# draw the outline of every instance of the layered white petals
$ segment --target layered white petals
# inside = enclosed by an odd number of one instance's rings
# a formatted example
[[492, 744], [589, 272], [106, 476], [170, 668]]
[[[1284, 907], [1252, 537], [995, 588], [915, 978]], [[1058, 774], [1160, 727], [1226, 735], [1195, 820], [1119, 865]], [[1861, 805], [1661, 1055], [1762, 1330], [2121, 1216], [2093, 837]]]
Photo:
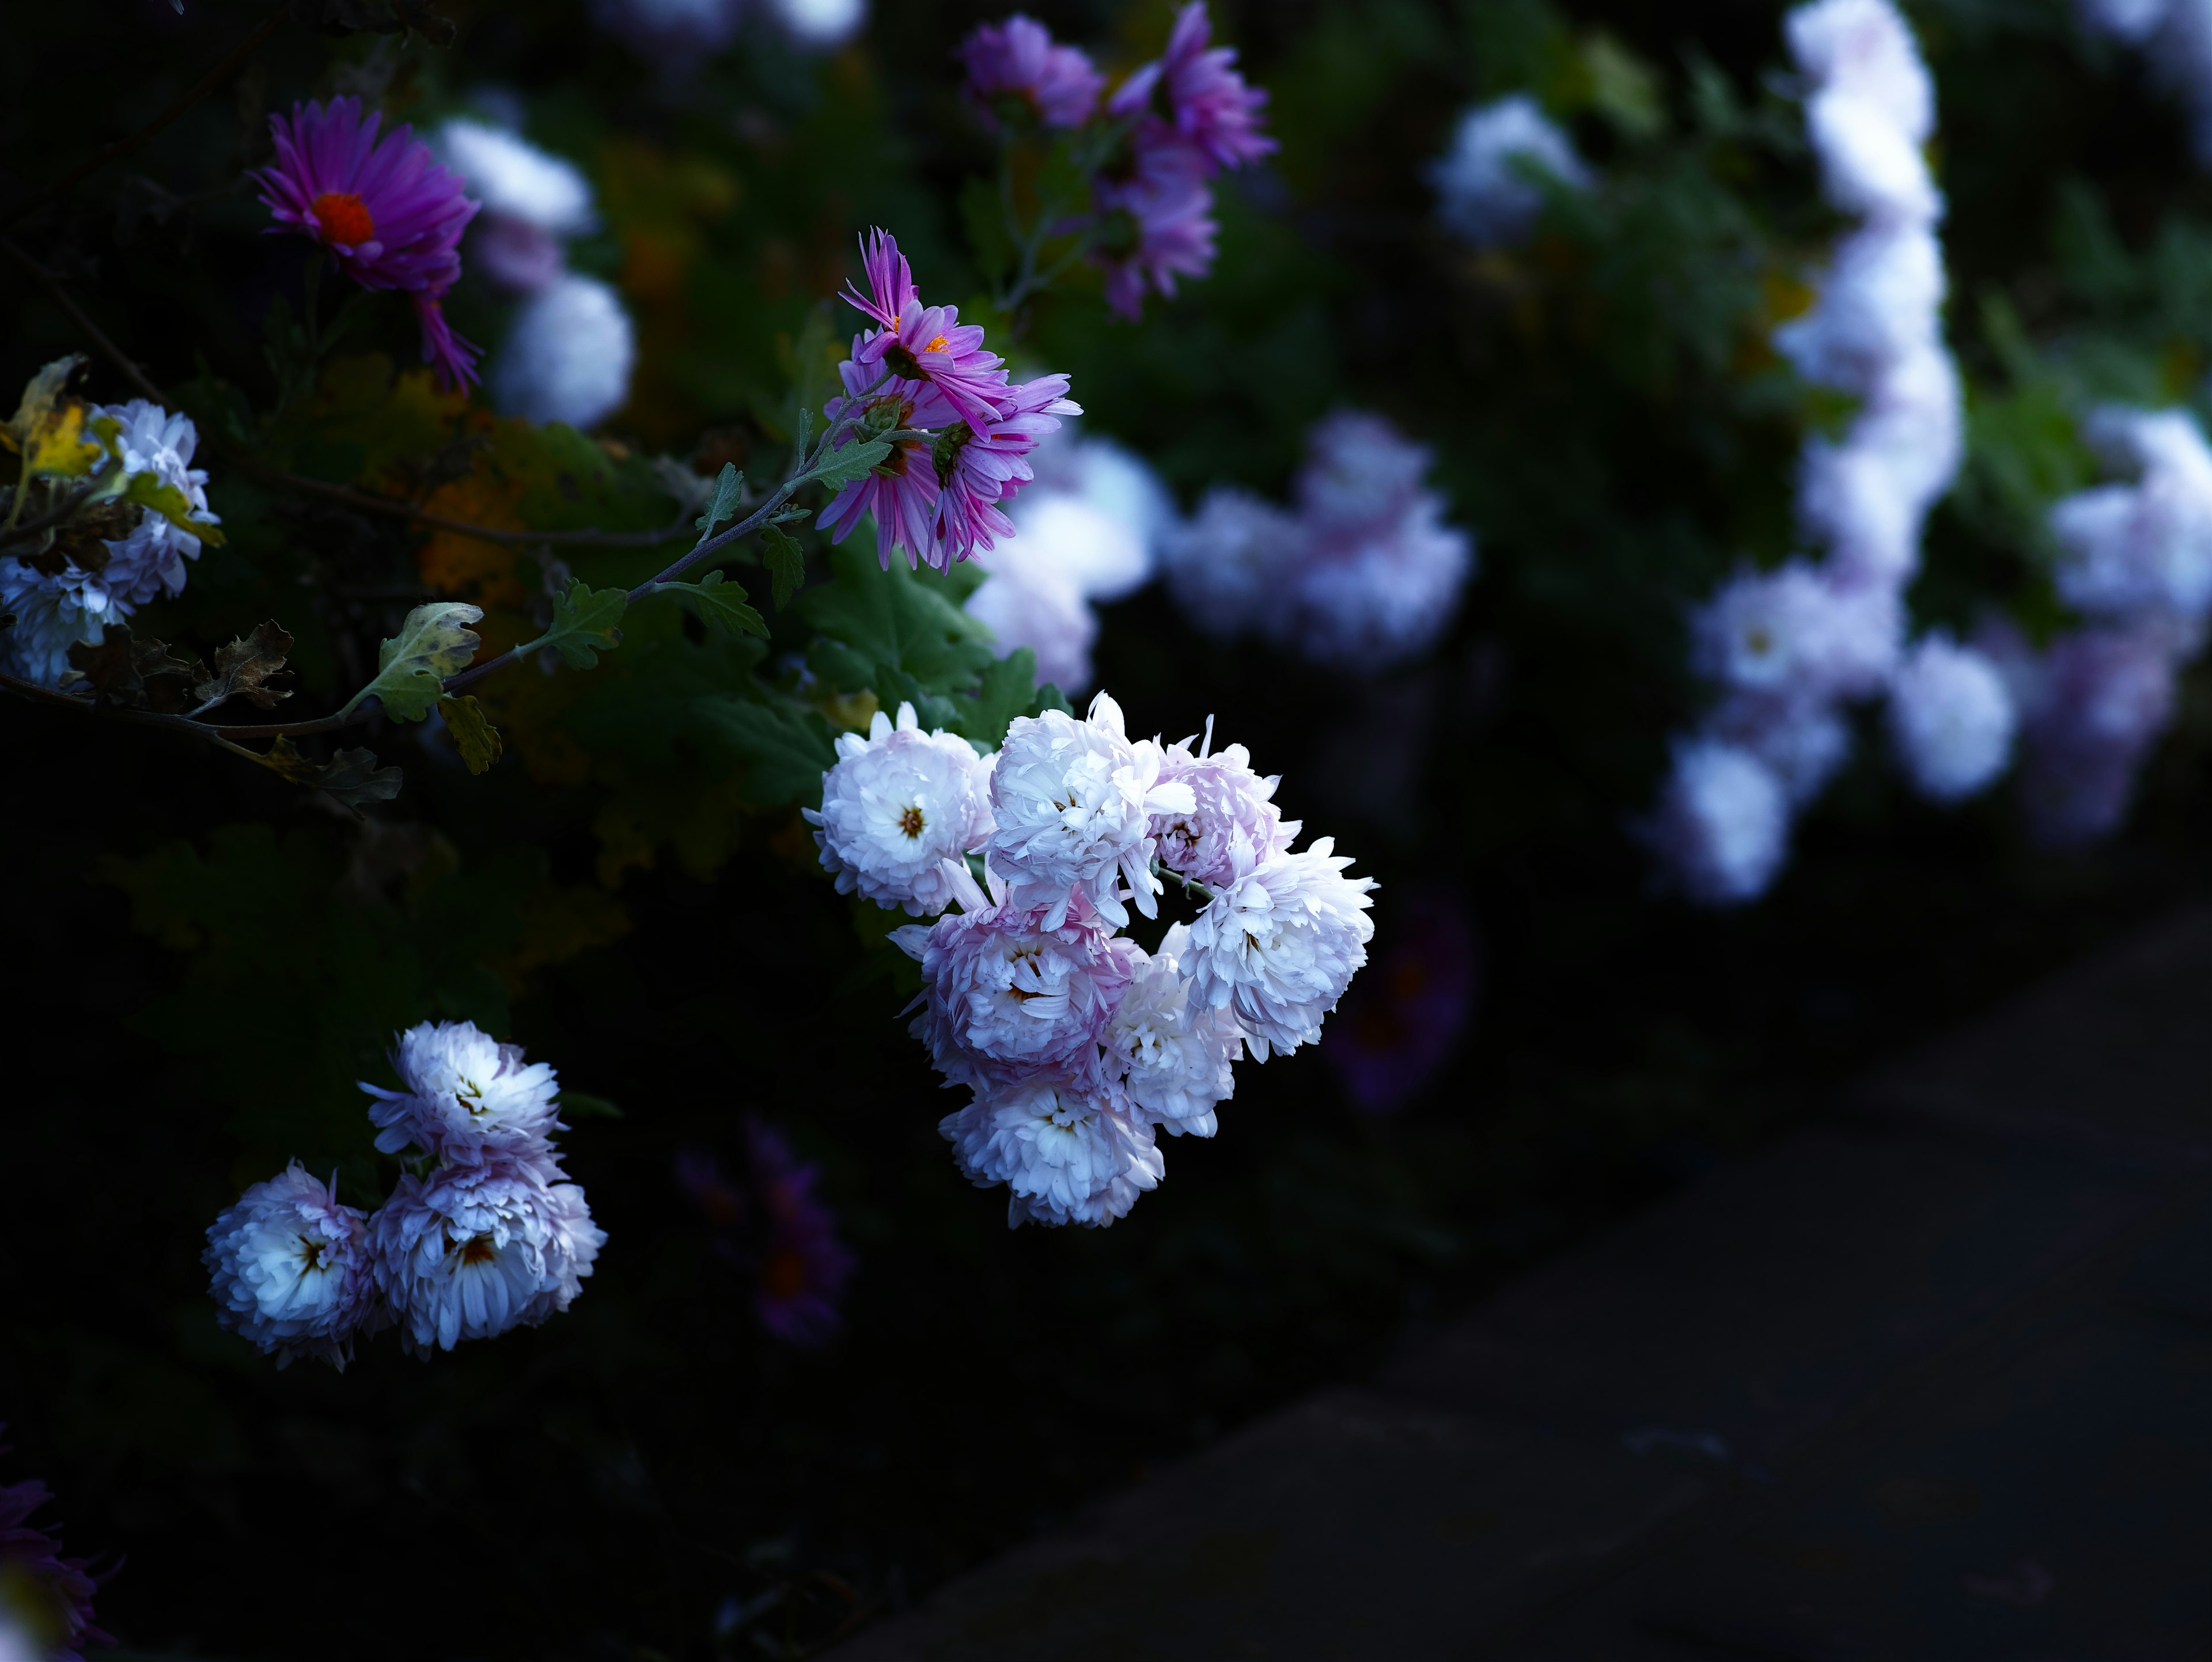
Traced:
[[1996, 666], [1984, 654], [1937, 632], [1924, 638], [1902, 662], [1891, 685], [1887, 715], [1893, 745], [1904, 768], [1923, 794], [1939, 801], [1960, 801], [1985, 788], [2005, 769], [2018, 722], [2012, 697]]
[[556, 1074], [549, 1063], [526, 1063], [521, 1047], [500, 1043], [469, 1022], [425, 1022], [403, 1034], [390, 1058], [404, 1087], [397, 1093], [362, 1082], [360, 1087], [374, 1099], [369, 1117], [380, 1129], [376, 1147], [394, 1154], [411, 1147], [428, 1154], [464, 1159], [486, 1148], [522, 1152], [542, 1151], [558, 1126]]
[[376, 1285], [400, 1329], [404, 1348], [424, 1356], [469, 1339], [494, 1337], [518, 1325], [538, 1324], [569, 1306], [605, 1238], [591, 1219], [580, 1190], [563, 1181], [550, 1158], [498, 1154], [441, 1166], [424, 1178], [406, 1174], [372, 1223]]
[[1012, 721], [992, 776], [990, 789], [994, 826], [985, 845], [990, 868], [1006, 881], [1014, 904], [1042, 909], [1045, 928], [1057, 928], [1079, 893], [1103, 917], [1118, 927], [1129, 921], [1118, 889], [1124, 880], [1140, 912], [1153, 916], [1160, 884], [1149, 870], [1155, 847], [1148, 829], [1153, 815], [1195, 809], [1189, 787], [1160, 780], [1163, 753], [1156, 742], [1127, 740], [1119, 704], [1101, 692], [1082, 721], [1058, 710]]
[[1190, 788], [1192, 807], [1158, 816], [1151, 825], [1160, 863], [1188, 879], [1211, 886], [1225, 886], [1288, 849], [1302, 828], [1299, 821], [1285, 821], [1273, 797], [1280, 776], [1261, 776], [1251, 767], [1249, 752], [1242, 744], [1212, 751], [1210, 720], [1205, 741], [1194, 753], [1187, 740], [1165, 752], [1161, 778]]
[[1257, 1061], [1316, 1040], [1322, 1023], [1366, 959], [1365, 946], [1374, 930], [1368, 911], [1372, 880], [1345, 877], [1350, 858], [1333, 855], [1333, 839], [1322, 838], [1301, 853], [1281, 855], [1262, 864], [1218, 894], [1189, 928], [1186, 967], [1193, 982], [1193, 996], [1234, 1018]]
[[329, 1189], [295, 1160], [276, 1178], [252, 1186], [210, 1227], [202, 1260], [210, 1273], [219, 1324], [277, 1358], [280, 1369], [301, 1355], [320, 1358], [342, 1371], [351, 1357], [355, 1336], [371, 1318], [374, 1294], [367, 1223], [362, 1212], [338, 1203]]
[[1179, 922], [1170, 928], [1158, 953], [1139, 960], [1101, 1038], [1104, 1074], [1145, 1117], [1171, 1133], [1212, 1136], [1218, 1127], [1214, 1108], [1233, 1093], [1233, 1064], [1242, 1054], [1242, 1034], [1229, 1014], [1191, 995], [1191, 983], [1179, 967], [1189, 953], [1188, 928]]
[[989, 792], [991, 768], [964, 738], [939, 730], [923, 733], [911, 703], [901, 703], [895, 720], [878, 710], [866, 738], [848, 733], [837, 740], [839, 761], [823, 776], [823, 807], [801, 811], [813, 826], [823, 868], [836, 875], [838, 890], [921, 917], [944, 910], [956, 898], [945, 866], [981, 847], [993, 827]]
[[997, 1091], [980, 1091], [969, 1106], [940, 1121], [939, 1132], [951, 1143], [958, 1169], [980, 1188], [1005, 1183], [1010, 1192], [1009, 1221], [1106, 1226], [1126, 1214], [1140, 1194], [1158, 1185], [1165, 1165], [1151, 1124], [1114, 1107], [1101, 1091], [1042, 1075]]
[[1587, 189], [1590, 174], [1565, 134], [1527, 94], [1514, 94], [1466, 111], [1460, 119], [1449, 152], [1431, 165], [1428, 178], [1438, 198], [1438, 216], [1452, 233], [1478, 248], [1515, 242], [1528, 234], [1543, 204], [1542, 177], [1571, 189]]
[[580, 429], [591, 428], [615, 412], [627, 399], [636, 355], [635, 327], [616, 290], [599, 279], [563, 272], [523, 301], [489, 373], [489, 391], [501, 411], [538, 423], [562, 423]]

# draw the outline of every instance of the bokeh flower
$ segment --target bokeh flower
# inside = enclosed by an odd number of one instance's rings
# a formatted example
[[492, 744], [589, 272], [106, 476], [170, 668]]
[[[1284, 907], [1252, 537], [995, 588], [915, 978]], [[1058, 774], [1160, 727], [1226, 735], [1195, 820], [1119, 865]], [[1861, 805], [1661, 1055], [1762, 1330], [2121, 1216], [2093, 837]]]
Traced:
[[100, 1582], [88, 1560], [63, 1556], [58, 1537], [29, 1520], [53, 1498], [44, 1482], [30, 1479], [0, 1486], [0, 1629], [12, 1625], [22, 1643], [38, 1647], [30, 1653], [32, 1662], [81, 1662], [84, 1647], [112, 1647], [116, 1641], [97, 1626], [94, 1602]]
[[856, 1261], [838, 1239], [835, 1215], [815, 1192], [820, 1172], [813, 1164], [799, 1160], [781, 1132], [756, 1117], [745, 1125], [753, 1189], [763, 1221], [755, 1309], [763, 1326], [777, 1336], [799, 1346], [817, 1346], [834, 1336], [842, 1325], [841, 1300]]
[[613, 289], [599, 279], [565, 272], [555, 277], [521, 302], [491, 368], [489, 383], [494, 402], [501, 411], [540, 423], [562, 423], [580, 429], [592, 429], [627, 402], [636, 351], [634, 324]]
[[1465, 111], [1455, 129], [1450, 149], [1430, 167], [1430, 181], [1437, 194], [1440, 216], [1448, 229], [1476, 247], [1492, 247], [1516, 241], [1526, 234], [1544, 205], [1543, 179], [1565, 189], [1588, 189], [1590, 175], [1567, 137], [1526, 94], [1514, 94]]
[[1002, 126], [1019, 128], [1027, 125], [1071, 130], [1087, 122], [1096, 111], [1103, 80], [1085, 54], [1075, 47], [1054, 42], [1045, 27], [1018, 12], [999, 24], [979, 25], [957, 51], [967, 73], [964, 93], [978, 113]]

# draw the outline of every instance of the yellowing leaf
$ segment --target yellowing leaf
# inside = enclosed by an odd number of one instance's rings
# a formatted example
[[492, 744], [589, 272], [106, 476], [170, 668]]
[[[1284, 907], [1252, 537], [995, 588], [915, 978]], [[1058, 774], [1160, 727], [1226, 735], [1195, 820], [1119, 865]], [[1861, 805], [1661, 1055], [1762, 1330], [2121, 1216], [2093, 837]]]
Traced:
[[486, 716], [477, 699], [471, 695], [442, 697], [438, 705], [460, 756], [472, 775], [481, 775], [489, 770], [504, 752], [500, 734]]
[[379, 698], [387, 715], [399, 721], [422, 721], [443, 694], [443, 680], [470, 665], [481, 642], [465, 625], [482, 620], [482, 608], [463, 603], [442, 602], [418, 606], [408, 614], [399, 635], [380, 644], [379, 675], [345, 706], [349, 712], [371, 696]]
[[[178, 528], [213, 546], [222, 546], [225, 541], [220, 528], [207, 520], [194, 517], [193, 508], [180, 489], [149, 471], [129, 475], [119, 499], [144, 507], [159, 514]], [[94, 454], [97, 456], [100, 447], [93, 446]]]

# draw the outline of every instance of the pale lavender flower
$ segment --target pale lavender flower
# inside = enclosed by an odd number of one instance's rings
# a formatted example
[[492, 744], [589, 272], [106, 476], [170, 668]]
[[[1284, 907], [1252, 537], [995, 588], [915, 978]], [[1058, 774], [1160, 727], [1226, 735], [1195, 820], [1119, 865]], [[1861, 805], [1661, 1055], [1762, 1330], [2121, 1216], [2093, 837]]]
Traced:
[[1024, 15], [1016, 13], [1000, 24], [978, 26], [957, 51], [967, 73], [964, 94], [977, 113], [1006, 128], [1033, 125], [1067, 130], [1083, 125], [1096, 111], [1104, 81], [1086, 55], [1076, 47], [1055, 43], [1046, 27]]
[[1141, 1116], [1173, 1135], [1213, 1135], [1217, 1128], [1215, 1107], [1233, 1093], [1233, 1064], [1242, 1055], [1242, 1035], [1232, 1016], [1191, 996], [1191, 981], [1179, 966], [1189, 952], [1188, 927], [1179, 922], [1170, 927], [1156, 953], [1137, 953], [1131, 978], [1101, 1034], [1103, 1073]]
[[1880, 686], [1895, 663], [1902, 630], [1902, 606], [1893, 587], [1876, 583], [1841, 586], [1803, 562], [1793, 562], [1771, 572], [1742, 571], [1692, 616], [1696, 666], [1705, 674], [1728, 689], [1809, 697], [1859, 696]]
[[383, 1153], [398, 1154], [411, 1146], [427, 1154], [448, 1158], [467, 1157], [485, 1148], [520, 1153], [542, 1152], [558, 1127], [556, 1076], [550, 1063], [526, 1063], [520, 1046], [500, 1043], [470, 1022], [422, 1022], [400, 1036], [390, 1060], [403, 1085], [397, 1093], [362, 1081], [359, 1087], [374, 1099], [368, 1113], [380, 1129], [375, 1146]]
[[1648, 834], [1671, 874], [1690, 898], [1710, 904], [1739, 904], [1761, 896], [1773, 880], [1786, 851], [1790, 809], [1785, 788], [1771, 770], [1742, 748], [1710, 739], [1677, 744], [1672, 770]]
[[1906, 771], [1923, 794], [1939, 801], [1959, 801], [1984, 788], [2002, 771], [2009, 757], [2017, 720], [2012, 697], [1996, 666], [1985, 654], [1938, 631], [1924, 638], [1904, 658], [1889, 688], [1888, 720], [1893, 745]]
[[483, 208], [469, 238], [480, 265], [501, 286], [522, 293], [536, 292], [561, 276], [565, 264], [562, 240], [586, 233], [596, 226], [590, 186], [574, 164], [532, 145], [509, 130], [459, 118], [446, 123], [436, 134], [436, 148], [445, 162], [473, 190]]
[[636, 351], [634, 324], [612, 287], [596, 278], [562, 272], [521, 301], [490, 369], [489, 382], [495, 405], [503, 412], [536, 422], [590, 429], [613, 414], [628, 400]]
[[1477, 248], [1513, 243], [1526, 235], [1543, 206], [1544, 193], [1537, 180], [1544, 177], [1569, 190], [1587, 190], [1591, 175], [1566, 137], [1526, 94], [1515, 94], [1467, 111], [1460, 119], [1449, 152], [1430, 166], [1429, 179], [1439, 198], [1439, 215], [1448, 228]]
[[1251, 766], [1248, 749], [1236, 743], [1213, 752], [1212, 718], [1194, 752], [1188, 738], [1164, 752], [1161, 780], [1189, 787], [1194, 806], [1187, 812], [1174, 808], [1156, 816], [1151, 826], [1160, 864], [1191, 880], [1225, 887], [1288, 849], [1301, 831], [1301, 821], [1285, 821], [1273, 799], [1280, 776], [1260, 776]]
[[1275, 634], [1287, 610], [1285, 574], [1304, 560], [1307, 528], [1298, 518], [1251, 492], [1232, 486], [1218, 486], [1208, 492], [1191, 521], [1171, 528], [1162, 540], [1162, 558], [1168, 584], [1184, 614], [1200, 631], [1224, 637], [1251, 632]]
[[991, 798], [995, 826], [985, 846], [989, 868], [1006, 881], [1015, 905], [1042, 909], [1048, 928], [1056, 927], [1079, 893], [1104, 919], [1120, 928], [1128, 922], [1119, 885], [1123, 880], [1142, 914], [1154, 916], [1160, 883], [1149, 869], [1155, 846], [1148, 828], [1153, 815], [1196, 809], [1190, 788], [1161, 780], [1162, 752], [1156, 742], [1127, 739], [1120, 705], [1101, 692], [1082, 721], [1057, 710], [1012, 720], [992, 775]]
[[1194, 982], [1193, 996], [1235, 1019], [1255, 1059], [1262, 1062], [1319, 1039], [1322, 1022], [1366, 960], [1365, 945], [1374, 930], [1368, 911], [1373, 880], [1345, 877], [1350, 857], [1334, 855], [1333, 839], [1322, 838], [1300, 853], [1277, 855], [1222, 890], [1188, 928], [1189, 950], [1181, 963]]
[[[221, 520], [208, 506], [206, 471], [191, 466], [197, 447], [197, 429], [191, 418], [143, 399], [93, 410], [87, 423], [106, 417], [120, 423], [113, 441], [125, 475], [149, 474], [182, 494], [191, 519], [213, 525]], [[187, 578], [183, 561], [198, 558], [202, 540], [149, 508], [141, 508], [138, 522], [124, 539], [105, 541], [108, 558], [96, 578], [113, 603], [126, 610], [148, 603], [161, 593], [173, 597], [181, 592]], [[104, 458], [94, 472], [116, 464]]]
[[565, 1181], [549, 1154], [520, 1155], [493, 1152], [440, 1166], [423, 1177], [406, 1173], [371, 1223], [377, 1287], [401, 1330], [403, 1348], [424, 1356], [465, 1340], [494, 1337], [520, 1324], [536, 1325], [568, 1307], [606, 1238], [592, 1222], [580, 1189]]
[[2076, 846], [2100, 839], [2118, 829], [2132, 801], [2139, 769], [2172, 717], [2176, 667], [2197, 648], [2196, 630], [2155, 615], [2124, 626], [2095, 626], [2059, 636], [2043, 654], [2034, 654], [2002, 631], [1986, 632], [1982, 640], [2005, 673], [2021, 711], [2020, 785], [2031, 829], [2039, 842], [2056, 847]]
[[823, 776], [822, 808], [801, 810], [815, 832], [823, 866], [836, 875], [839, 893], [858, 893], [884, 907], [900, 907], [916, 917], [941, 912], [956, 898], [945, 869], [981, 845], [992, 829], [988, 767], [966, 740], [945, 731], [922, 732], [911, 703], [901, 703], [895, 720], [877, 710], [866, 737], [847, 733], [837, 739], [838, 762]]
[[295, 1160], [276, 1178], [252, 1185], [210, 1227], [201, 1259], [209, 1270], [220, 1324], [275, 1356], [280, 1370], [303, 1355], [323, 1360], [342, 1372], [351, 1359], [355, 1337], [374, 1318], [375, 1294], [364, 1214], [337, 1202], [331, 1190]]
[[1109, 1225], [1126, 1214], [1140, 1194], [1156, 1186], [1164, 1172], [1164, 1159], [1149, 1122], [1116, 1109], [1097, 1088], [1040, 1075], [998, 1089], [979, 1089], [969, 1106], [940, 1121], [939, 1132], [952, 1144], [957, 1166], [978, 1188], [1006, 1184], [1010, 1191], [1009, 1223]]
[[983, 1089], [1004, 1087], [1044, 1069], [1081, 1080], [1097, 1077], [1098, 1036], [1130, 977], [1136, 953], [1133, 944], [1111, 934], [1086, 904], [1080, 903], [1057, 918], [1009, 900], [988, 908], [945, 915], [931, 926], [908, 925], [891, 938], [921, 964], [925, 988], [911, 1031], [929, 1048], [933, 1062], [951, 1083]]
[[1276, 149], [1275, 142], [1260, 131], [1267, 93], [1247, 84], [1235, 67], [1236, 50], [1211, 46], [1211, 24], [1204, 0], [1191, 0], [1178, 14], [1160, 64], [1159, 85], [1165, 96], [1168, 118], [1178, 137], [1218, 168], [1233, 168], [1255, 161]]
[[2077, 610], [2099, 618], [2124, 618], [2137, 612], [2161, 610], [2183, 618], [2202, 617], [2212, 605], [2212, 455], [2194, 418], [2181, 411], [2146, 411], [2109, 407], [2093, 415], [2086, 435], [2115, 465], [2137, 472], [2135, 483], [2100, 486], [2064, 497], [2050, 509], [2049, 524], [2063, 553], [2053, 575], [2060, 596]]

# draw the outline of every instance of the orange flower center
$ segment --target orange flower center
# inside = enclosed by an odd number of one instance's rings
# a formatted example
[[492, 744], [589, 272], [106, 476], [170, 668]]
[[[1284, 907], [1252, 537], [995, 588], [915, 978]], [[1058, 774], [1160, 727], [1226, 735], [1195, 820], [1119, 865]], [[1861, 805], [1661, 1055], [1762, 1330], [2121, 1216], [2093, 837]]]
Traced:
[[763, 1268], [763, 1288], [773, 1300], [786, 1300], [797, 1297], [806, 1290], [810, 1281], [809, 1266], [803, 1254], [793, 1249], [786, 1249], [769, 1254]]
[[949, 350], [949, 340], [944, 334], [938, 334], [922, 350], [926, 352], [941, 352]]
[[374, 218], [359, 194], [351, 192], [326, 192], [316, 198], [311, 206], [326, 244], [356, 247], [373, 240], [376, 229]]

